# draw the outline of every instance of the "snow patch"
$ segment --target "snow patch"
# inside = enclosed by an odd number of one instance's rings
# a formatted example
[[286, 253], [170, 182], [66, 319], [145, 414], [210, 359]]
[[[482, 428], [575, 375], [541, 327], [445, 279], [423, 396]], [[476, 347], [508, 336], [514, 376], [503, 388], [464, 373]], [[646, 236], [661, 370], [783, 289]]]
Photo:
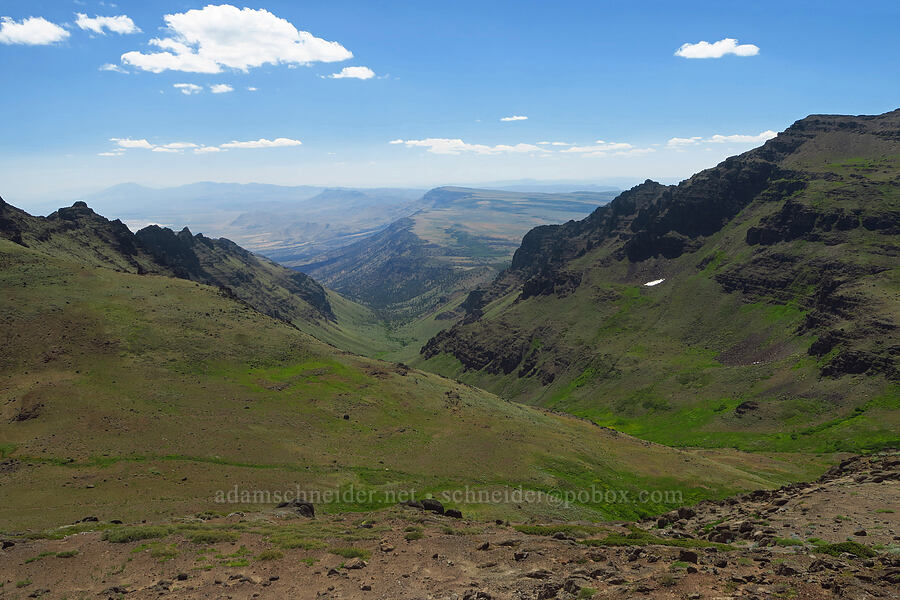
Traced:
[[665, 281], [664, 277], [663, 279], [659, 279], [650, 281], [642, 285], [649, 287], [655, 286]]

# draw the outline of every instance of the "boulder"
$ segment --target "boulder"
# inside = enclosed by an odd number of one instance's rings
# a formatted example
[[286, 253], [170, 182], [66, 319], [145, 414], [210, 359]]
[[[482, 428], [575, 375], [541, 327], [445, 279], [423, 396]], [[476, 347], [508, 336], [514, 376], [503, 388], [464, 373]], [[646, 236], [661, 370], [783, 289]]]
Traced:
[[294, 510], [301, 515], [308, 518], [314, 518], [315, 512], [313, 504], [304, 501], [296, 500], [278, 503], [277, 508], [289, 508]]
[[365, 561], [357, 557], [349, 560], [344, 564], [344, 568], [350, 570], [355, 570], [364, 568], [368, 565]]
[[435, 499], [430, 498], [426, 498], [421, 501], [422, 507], [426, 510], [434, 512], [440, 514], [444, 514], [445, 510], [441, 502]]

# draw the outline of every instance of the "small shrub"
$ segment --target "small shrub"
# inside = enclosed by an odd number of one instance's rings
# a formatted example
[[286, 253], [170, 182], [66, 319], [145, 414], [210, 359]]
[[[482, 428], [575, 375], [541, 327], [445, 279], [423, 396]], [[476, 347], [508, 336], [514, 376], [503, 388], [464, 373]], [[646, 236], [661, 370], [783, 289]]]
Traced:
[[225, 567], [244, 567], [249, 566], [249, 560], [245, 559], [239, 559], [233, 560], [225, 563]]
[[801, 540], [792, 538], [774, 538], [774, 543], [779, 546], [802, 546], [803, 542]]
[[49, 556], [52, 556], [56, 553], [52, 552], [43, 552], [39, 554], [26, 560], [24, 564], [29, 564], [43, 559]]
[[32, 584], [32, 581], [29, 579], [24, 579], [26, 580], [21, 580], [16, 582], [16, 587], [19, 588], [23, 588], [28, 586]]
[[370, 552], [366, 550], [352, 547], [336, 547], [329, 549], [329, 552], [347, 559], [354, 558], [368, 559], [370, 556]]
[[873, 557], [877, 554], [873, 549], [854, 541], [846, 541], [833, 544], [824, 544], [818, 545], [816, 552], [834, 556], [838, 556], [842, 553], [848, 553], [856, 556], [860, 558], [869, 558]]
[[74, 557], [78, 554], [78, 550], [69, 550], [67, 551], [63, 551], [56, 553], [56, 557], [61, 558], [70, 558]]
[[168, 527], [158, 526], [127, 526], [108, 530], [103, 534], [103, 539], [112, 543], [125, 543], [147, 539], [152, 539], [165, 537], [172, 532]]
[[578, 597], [577, 595], [578, 600], [589, 600], [595, 596], [598, 590], [588, 587], [583, 587], [579, 590]]
[[258, 555], [257, 559], [263, 561], [278, 560], [284, 557], [284, 553], [278, 550], [270, 549], [262, 552]]
[[293, 533], [288, 532], [286, 533], [279, 533], [270, 537], [270, 541], [274, 544], [283, 549], [290, 549], [299, 548], [308, 550], [322, 548], [326, 545], [319, 541], [308, 539]]
[[421, 539], [424, 537], [422, 531], [418, 530], [413, 530], [415, 531], [410, 531], [405, 534], [404, 538], [408, 541], [413, 541]]
[[180, 553], [174, 545], [170, 545], [154, 544], [150, 550], [150, 556], [157, 559], [161, 562], [165, 562], [174, 558]]
[[229, 531], [220, 531], [212, 530], [210, 531], [198, 531], [191, 533], [188, 537], [191, 542], [197, 544], [212, 544], [224, 542], [233, 542], [237, 540], [237, 534]]

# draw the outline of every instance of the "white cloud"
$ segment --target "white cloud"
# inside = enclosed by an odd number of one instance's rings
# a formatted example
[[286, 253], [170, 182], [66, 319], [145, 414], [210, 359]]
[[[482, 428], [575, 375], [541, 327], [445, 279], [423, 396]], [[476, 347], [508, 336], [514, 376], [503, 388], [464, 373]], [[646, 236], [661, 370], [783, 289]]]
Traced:
[[193, 150], [195, 154], [200, 154], [224, 152], [231, 148], [238, 149], [272, 148], [298, 146], [303, 143], [298, 140], [286, 138], [278, 138], [271, 140], [263, 138], [253, 141], [234, 141], [216, 146], [207, 146], [189, 142], [171, 142], [163, 144], [153, 144], [145, 139], [118, 138], [109, 139], [116, 144], [115, 148], [108, 152], [102, 152], [98, 156], [113, 156], [120, 155], [128, 149], [142, 149], [160, 153], [181, 153], [186, 150]]
[[226, 93], [234, 91], [233, 87], [227, 84], [215, 84], [209, 86], [212, 93], [215, 94], [219, 94]]
[[246, 90], [250, 92], [255, 92], [259, 89], [258, 88], [251, 86], [249, 87], [247, 87]]
[[69, 37], [70, 33], [61, 27], [41, 17], [30, 17], [18, 22], [8, 17], [0, 17], [0, 43], [5, 44], [40, 45], [47, 45], [63, 41]]
[[327, 77], [334, 79], [351, 78], [364, 80], [374, 78], [376, 73], [366, 66], [352, 66], [350, 67], [344, 67], [339, 73], [335, 73]]
[[90, 18], [85, 14], [81, 13], [77, 13], [76, 25], [83, 30], [87, 30], [99, 34], [105, 35], [104, 29], [114, 33], [123, 34], [130, 34], [137, 33], [141, 31], [128, 16], [122, 15], [109, 17], [97, 16]]
[[504, 122], [521, 121], [526, 120], [529, 118], [527, 116], [519, 115], [511, 115], [513, 116], [504, 117], [500, 119], [500, 121]]
[[665, 145], [669, 148], [681, 149], [685, 147], [711, 143], [722, 144], [759, 144], [776, 137], [777, 133], [771, 130], [767, 130], [755, 135], [745, 135], [741, 134], [727, 135], [717, 134], [705, 139], [701, 136], [695, 136], [687, 138], [677, 137], [670, 138]]
[[222, 144], [220, 148], [225, 149], [231, 148], [240, 149], [269, 148], [280, 147], [299, 146], [303, 143], [298, 140], [286, 138], [278, 138], [271, 140], [263, 138], [253, 141], [234, 141]]
[[188, 83], [177, 83], [172, 85], [173, 87], [180, 90], [183, 94], [188, 95], [200, 94], [203, 90], [202, 86], [194, 84]]
[[573, 146], [560, 151], [564, 153], [576, 153], [585, 156], [624, 156], [645, 154], [655, 151], [651, 148], [636, 148], [631, 143], [617, 142], [606, 142], [602, 140], [597, 140], [594, 145], [582, 146]]
[[436, 154], [449, 154], [456, 155], [466, 152], [484, 155], [510, 153], [549, 152], [537, 145], [521, 143], [514, 145], [498, 145], [492, 146], [477, 144], [469, 144], [460, 139], [436, 138], [428, 138], [421, 140], [391, 140], [390, 144], [404, 144], [408, 147], [424, 147], [430, 152]]
[[264, 9], [239, 8], [226, 4], [165, 15], [164, 19], [168, 28], [168, 37], [151, 39], [149, 43], [158, 48], [159, 52], [145, 53], [134, 51], [121, 55], [122, 62], [141, 69], [157, 73], [169, 70], [202, 73], [218, 73], [227, 68], [245, 71], [266, 64], [306, 65], [315, 62], [336, 62], [350, 59], [354, 55], [339, 43], [317, 38], [308, 32], [298, 30], [294, 25]]
[[738, 134], [732, 135], [721, 135], [717, 134], [712, 136], [709, 141], [713, 143], [762, 143], [777, 136], [776, 131], [768, 130], [755, 135], [742, 135]]
[[188, 142], [173, 142], [160, 146], [163, 148], [174, 150], [181, 150], [189, 148], [196, 148], [197, 144], [192, 143]]
[[688, 138], [674, 137], [669, 139], [666, 145], [669, 147], [679, 148], [682, 147], [695, 145], [699, 144], [704, 139], [700, 136], [694, 136]]
[[129, 72], [116, 64], [107, 63], [98, 68], [101, 71], [108, 71], [126, 74]]
[[117, 138], [111, 138], [110, 141], [115, 142], [120, 148], [133, 148], [152, 149], [154, 146], [145, 139]]
[[693, 59], [712, 58], [720, 58], [728, 54], [745, 57], [758, 55], [759, 47], [752, 44], [744, 44], [738, 45], [737, 40], [733, 38], [724, 38], [724, 39], [711, 43], [703, 41], [694, 44], [688, 43], [684, 44], [676, 50], [675, 55], [681, 57]]

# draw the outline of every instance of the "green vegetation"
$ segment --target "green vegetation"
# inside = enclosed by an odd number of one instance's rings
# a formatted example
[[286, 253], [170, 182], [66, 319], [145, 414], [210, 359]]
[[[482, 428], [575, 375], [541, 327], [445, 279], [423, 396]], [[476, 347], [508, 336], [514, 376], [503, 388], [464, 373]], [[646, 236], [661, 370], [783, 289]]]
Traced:
[[282, 551], [273, 549], [269, 549], [262, 552], [256, 558], [261, 561], [269, 561], [282, 559], [284, 557], [284, 553]]
[[168, 536], [173, 532], [172, 528], [167, 526], [127, 526], [108, 530], [103, 535], [103, 539], [113, 543], [126, 543], [148, 539], [161, 538]]
[[515, 525], [514, 528], [518, 531], [530, 535], [534, 535], [551, 536], [556, 533], [563, 533], [578, 537], [585, 537], [605, 531], [605, 528], [591, 525], [571, 524], [564, 524], [542, 525]]
[[779, 538], [777, 537], [772, 540], [775, 545], [788, 547], [791, 546], [803, 546], [803, 541], [798, 539], [790, 538]]
[[589, 546], [624, 546], [628, 547], [633, 546], [659, 545], [686, 548], [694, 548], [713, 547], [723, 550], [734, 549], [730, 545], [711, 542], [699, 539], [683, 539], [661, 538], [636, 527], [631, 527], [631, 533], [624, 535], [616, 533], [610, 534], [601, 539], [591, 539], [581, 540], [580, 543]]
[[213, 530], [211, 531], [199, 531], [191, 533], [188, 537], [191, 542], [197, 544], [214, 544], [224, 542], [233, 542], [237, 540], [237, 534], [234, 532]]
[[[479, 491], [523, 489], [544, 492], [596, 486], [630, 490], [685, 489], [688, 498], [720, 497], [738, 490], [783, 484], [806, 474], [787, 461], [752, 458], [754, 465], [740, 473], [714, 456], [696, 456], [686, 465], [681, 453], [619, 437], [588, 423], [508, 403], [488, 393], [407, 367], [343, 354], [281, 322], [268, 318], [208, 287], [179, 279], [122, 273], [50, 257], [0, 239], [0, 284], [6, 292], [0, 301], [18, 348], [0, 347], [0, 364], [15, 375], [3, 393], [4, 411], [32, 410], [21, 399], [39, 403], [39, 417], [11, 423], [12, 412], [0, 422], [0, 440], [29, 476], [16, 478], [17, 493], [0, 510], [0, 516], [10, 529], [34, 529], [34, 536], [61, 538], [80, 531], [109, 530], [110, 538], [124, 543], [179, 533], [203, 543], [232, 540], [234, 536], [183, 527], [171, 531], [153, 526], [115, 527], [107, 523], [83, 523], [58, 529], [43, 528], [82, 517], [76, 502], [65, 502], [54, 511], [24, 511], [22, 506], [51, 502], [51, 492], [114, 507], [117, 518], [133, 523], [159, 515], [252, 510], [277, 503], [269, 491], [282, 491], [285, 481], [298, 482], [304, 489], [373, 491], [366, 503], [338, 501], [316, 507], [325, 513], [376, 508], [394, 505], [391, 493], [414, 489], [439, 494], [467, 486]], [[472, 504], [466, 512], [485, 518], [627, 518], [671, 508], [678, 502], [636, 505], [576, 501], [561, 509], [546, 498], [538, 503]], [[96, 478], [93, 489], [62, 487], [82, 477]], [[111, 419], [115, 428], [84, 427], [90, 419]], [[226, 500], [238, 480], [247, 494]], [[45, 361], [48, 346], [61, 358]]]
[[860, 558], [870, 558], [876, 555], [876, 551], [869, 547], [854, 541], [846, 541], [838, 543], [817, 543], [815, 550], [818, 553], [827, 554], [833, 556], [839, 556], [843, 553], [848, 553]]
[[348, 559], [355, 558], [368, 559], [371, 554], [368, 550], [351, 547], [335, 547], [328, 550], [331, 553]]

